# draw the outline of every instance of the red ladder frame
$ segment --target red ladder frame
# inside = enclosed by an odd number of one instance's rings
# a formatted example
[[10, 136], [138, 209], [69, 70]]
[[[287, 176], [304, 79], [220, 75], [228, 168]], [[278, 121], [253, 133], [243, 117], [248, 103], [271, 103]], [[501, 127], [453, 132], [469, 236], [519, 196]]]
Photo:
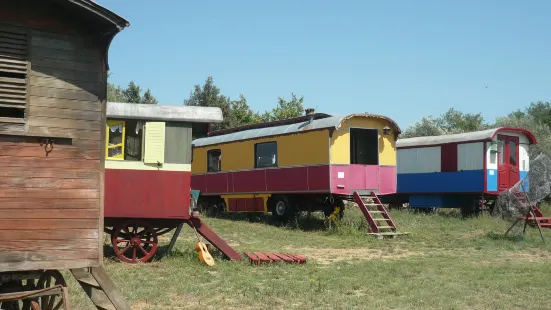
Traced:
[[[366, 206], [363, 201], [361, 196], [356, 191], [352, 194], [356, 203], [364, 215], [370, 227], [370, 232], [377, 233], [381, 232], [378, 225], [377, 225], [375, 220]], [[389, 215], [388, 212], [381, 202], [377, 195], [372, 191], [369, 196], [373, 199], [378, 210], [386, 221], [385, 221], [394, 233], [396, 231], [396, 227]]]

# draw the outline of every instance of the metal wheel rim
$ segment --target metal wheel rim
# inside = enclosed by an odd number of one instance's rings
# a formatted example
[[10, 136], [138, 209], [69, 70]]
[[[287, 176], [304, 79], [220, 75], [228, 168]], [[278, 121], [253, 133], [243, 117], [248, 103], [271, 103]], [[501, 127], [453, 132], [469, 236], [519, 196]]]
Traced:
[[282, 201], [278, 201], [275, 209], [277, 214], [279, 215], [283, 215], [285, 212], [286, 206], [284, 202]]

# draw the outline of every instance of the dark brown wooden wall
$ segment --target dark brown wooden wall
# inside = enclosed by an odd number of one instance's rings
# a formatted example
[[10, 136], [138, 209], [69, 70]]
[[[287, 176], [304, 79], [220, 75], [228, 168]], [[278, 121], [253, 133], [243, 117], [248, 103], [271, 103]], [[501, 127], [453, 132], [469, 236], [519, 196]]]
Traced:
[[[96, 266], [101, 263], [103, 255], [103, 146], [104, 141], [106, 73], [102, 47], [90, 38], [76, 35], [56, 33], [50, 29], [31, 29], [27, 26], [29, 41], [27, 59], [30, 64], [28, 79], [28, 100], [27, 115], [22, 136], [12, 132], [7, 134], [0, 129], [0, 272], [7, 271], [42, 269], [57, 269], [90, 266]], [[35, 136], [54, 137], [54, 148], [48, 155], [41, 144], [41, 139]]]

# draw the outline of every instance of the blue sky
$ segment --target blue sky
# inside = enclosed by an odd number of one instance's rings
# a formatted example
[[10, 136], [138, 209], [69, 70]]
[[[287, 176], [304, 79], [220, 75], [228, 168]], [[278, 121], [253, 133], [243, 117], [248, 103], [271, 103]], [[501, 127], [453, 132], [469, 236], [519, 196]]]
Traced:
[[360, 1], [290, 0], [268, 1], [237, 0], [233, 1], [129, 0], [99, 0], [98, 2], [129, 20], [131, 25], [116, 37], [110, 49], [111, 82], [123, 85], [134, 79], [141, 87], [150, 88], [161, 104], [180, 105], [195, 85], [204, 82], [209, 75], [225, 95], [236, 98], [242, 93], [252, 108], [261, 112], [276, 106], [278, 95], [289, 99], [292, 92], [305, 97], [305, 106], [330, 114], [371, 112], [391, 117], [404, 129], [424, 116], [441, 114], [452, 107], [464, 112], [481, 112], [486, 119], [492, 121], [499, 116], [538, 100], [551, 101], [551, 28], [548, 23], [551, 1], [472, 0], [452, 1], [430, 0]]

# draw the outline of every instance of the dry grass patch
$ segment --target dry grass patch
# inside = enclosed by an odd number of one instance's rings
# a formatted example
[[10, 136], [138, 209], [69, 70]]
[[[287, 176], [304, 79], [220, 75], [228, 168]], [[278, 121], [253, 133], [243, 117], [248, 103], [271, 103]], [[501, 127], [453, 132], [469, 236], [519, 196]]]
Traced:
[[289, 251], [300, 254], [307, 257], [309, 259], [321, 264], [329, 264], [344, 261], [358, 261], [380, 259], [386, 260], [403, 259], [412, 256], [424, 255], [424, 253], [406, 249], [397, 249], [387, 250], [383, 249], [361, 248], [298, 248], [296, 249], [289, 249]]

